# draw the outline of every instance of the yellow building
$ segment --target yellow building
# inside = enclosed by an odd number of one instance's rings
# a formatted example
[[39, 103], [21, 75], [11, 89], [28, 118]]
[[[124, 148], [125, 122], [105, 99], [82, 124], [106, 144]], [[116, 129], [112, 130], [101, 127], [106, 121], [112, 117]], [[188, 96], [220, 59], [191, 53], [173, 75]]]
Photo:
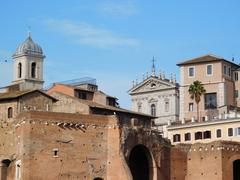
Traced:
[[[228, 113], [230, 107], [239, 105], [240, 103], [238, 96], [238, 91], [240, 90], [240, 86], [238, 80], [238, 70], [240, 66], [234, 63], [217, 56], [213, 55], [206, 55], [199, 57], [182, 62], [177, 64], [180, 68], [180, 77], [181, 75], [180, 84], [180, 120], [186, 121], [191, 120], [195, 121], [197, 116], [197, 112], [196, 103], [190, 97], [188, 90], [190, 85], [196, 80], [201, 81], [204, 86], [207, 92], [203, 95], [199, 104], [200, 121], [203, 121], [211, 119], [216, 119], [221, 113], [223, 116]], [[227, 106], [226, 111], [220, 109]]]
[[[240, 89], [240, 85], [238, 79], [239, 68], [240, 66], [235, 63], [213, 55], [205, 55], [179, 63], [181, 80], [180, 85], [180, 121], [175, 123], [169, 123], [167, 129], [168, 137], [173, 144], [182, 143], [188, 143], [192, 144], [197, 143], [207, 143], [218, 140], [233, 141], [240, 141], [240, 113], [238, 93]], [[190, 97], [188, 90], [190, 85], [196, 80], [201, 81], [206, 91], [206, 92], [201, 98], [199, 105], [199, 111], [200, 117], [197, 122], [197, 111], [196, 102], [192, 99]]]
[[182, 143], [208, 143], [214, 141], [220, 140], [231, 141], [240, 141], [240, 118], [238, 117], [236, 118], [220, 119], [216, 120], [201, 122], [190, 123], [182, 124], [173, 124], [169, 126], [168, 127], [168, 136], [171, 141], [173, 144]]

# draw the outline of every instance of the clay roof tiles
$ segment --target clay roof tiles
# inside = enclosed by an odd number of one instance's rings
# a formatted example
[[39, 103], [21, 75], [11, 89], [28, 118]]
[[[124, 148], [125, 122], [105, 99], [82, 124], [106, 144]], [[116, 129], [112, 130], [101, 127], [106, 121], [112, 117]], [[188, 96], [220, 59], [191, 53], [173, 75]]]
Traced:
[[91, 108], [103, 109], [113, 111], [125, 113], [139, 115], [147, 117], [151, 117], [154, 118], [153, 116], [139, 112], [137, 112], [125, 109], [118, 107], [111, 106], [107, 105], [104, 105], [97, 103], [93, 101], [86, 100], [77, 98], [78, 97], [73, 97], [63, 93], [59, 92], [54, 92], [54, 93], [63, 95], [64, 96], [65, 96], [74, 100], [76, 100], [84, 104], [85, 104]]
[[210, 54], [206, 54], [208, 55], [205, 55], [198, 57], [185, 61], [179, 63], [176, 65], [180, 66], [192, 64], [196, 64], [210, 62], [224, 61], [238, 67], [240, 67], [239, 65], [234, 63], [234, 62], [229, 61], [221, 57], [214, 55]]
[[0, 101], [2, 100], [6, 100], [15, 99], [28, 94], [36, 92], [39, 92], [45, 96], [46, 96], [56, 101], [56, 100], [58, 100], [53, 97], [47, 94], [40, 90], [26, 90], [24, 91], [15, 91], [4, 93], [0, 93]]

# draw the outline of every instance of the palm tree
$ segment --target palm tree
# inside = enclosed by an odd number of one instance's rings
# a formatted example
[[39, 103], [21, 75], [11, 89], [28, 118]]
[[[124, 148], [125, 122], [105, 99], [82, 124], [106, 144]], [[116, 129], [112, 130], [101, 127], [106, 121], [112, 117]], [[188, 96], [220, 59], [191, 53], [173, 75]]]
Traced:
[[190, 95], [191, 99], [195, 100], [197, 107], [197, 119], [199, 122], [199, 102], [201, 101], [201, 97], [204, 93], [205, 94], [206, 91], [204, 87], [203, 88], [203, 84], [199, 81], [197, 80], [193, 82], [190, 86], [188, 91]]

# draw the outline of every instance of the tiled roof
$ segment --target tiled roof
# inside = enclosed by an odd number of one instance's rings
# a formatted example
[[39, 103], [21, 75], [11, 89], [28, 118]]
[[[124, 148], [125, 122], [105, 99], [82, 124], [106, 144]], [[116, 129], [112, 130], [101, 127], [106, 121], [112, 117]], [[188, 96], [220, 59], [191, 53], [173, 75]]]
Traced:
[[[151, 117], [154, 118], [153, 116], [146, 114], [133, 111], [132, 111], [125, 109], [117, 107], [107, 105], [103, 105], [92, 101], [80, 99], [79, 98], [70, 96], [60, 92], [54, 92], [54, 93], [63, 95], [68, 97], [69, 98], [76, 100], [77, 100], [82, 103], [85, 104], [91, 108], [95, 108], [108, 110], [113, 111], [127, 113], [132, 114], [139, 115], [147, 117]], [[53, 96], [53, 93], [52, 94]]]
[[177, 64], [179, 66], [191, 64], [201, 63], [210, 62], [224, 61], [232, 64], [236, 66], [240, 66], [234, 63], [224, 59], [224, 58], [209, 54], [208, 54], [206, 55], [205, 55], [195, 58], [185, 61], [181, 62]]
[[2, 100], [6, 100], [15, 99], [30, 93], [37, 92], [39, 92], [44, 95], [54, 100], [58, 100], [53, 97], [39, 90], [27, 90], [25, 91], [16, 91], [4, 93], [0, 93], [0, 101]]
[[142, 113], [137, 112], [121, 108], [112, 106], [106, 106], [95, 103], [90, 105], [88, 105], [92, 108], [105, 109], [107, 110], [119, 112], [125, 113], [138, 115], [147, 117], [151, 117], [154, 118], [153, 116]]

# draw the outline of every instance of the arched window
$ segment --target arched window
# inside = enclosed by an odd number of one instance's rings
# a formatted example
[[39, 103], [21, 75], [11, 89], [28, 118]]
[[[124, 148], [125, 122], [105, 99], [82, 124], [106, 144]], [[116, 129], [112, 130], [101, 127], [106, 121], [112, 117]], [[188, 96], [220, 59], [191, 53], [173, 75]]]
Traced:
[[22, 76], [22, 64], [20, 62], [18, 65], [18, 78], [21, 78]]
[[156, 116], [156, 106], [157, 105], [153, 104], [151, 106], [151, 114], [152, 116]]
[[13, 109], [14, 108], [10, 107], [8, 109], [8, 118], [12, 118], [13, 116]]
[[32, 78], [36, 78], [36, 63], [34, 61], [31, 65], [31, 76]]
[[105, 180], [103, 178], [97, 177], [97, 178], [92, 179], [94, 180]]

